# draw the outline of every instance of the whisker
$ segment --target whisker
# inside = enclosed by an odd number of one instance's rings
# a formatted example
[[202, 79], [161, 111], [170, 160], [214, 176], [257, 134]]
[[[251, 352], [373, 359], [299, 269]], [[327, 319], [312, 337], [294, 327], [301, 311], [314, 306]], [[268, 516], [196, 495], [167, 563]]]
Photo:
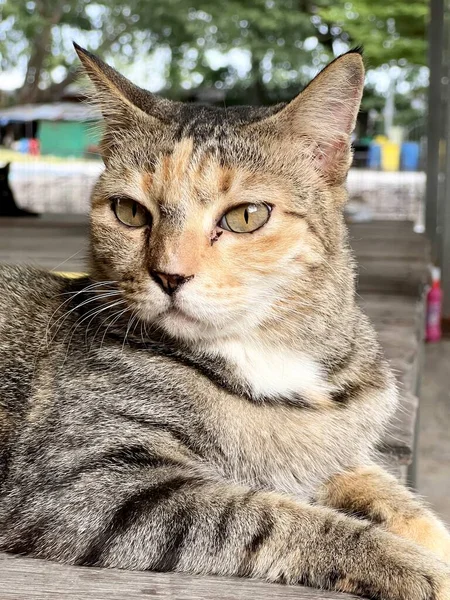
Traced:
[[130, 317], [128, 323], [121, 349], [121, 353], [123, 353], [124, 348], [126, 341], [126, 339], [130, 330], [131, 326], [137, 317], [137, 315], [133, 312]]
[[[62, 321], [49, 342], [53, 341], [64, 323], [69, 316], [71, 314], [78, 309], [87, 304], [95, 301], [101, 299], [117, 295], [120, 295], [120, 292], [113, 290], [114, 291], [106, 292], [103, 294], [97, 295], [86, 300], [76, 305], [70, 310], [66, 312], [57, 319], [54, 323], [50, 323], [50, 327], [55, 327], [60, 321]], [[46, 332], [47, 333], [49, 329], [48, 325]]]
[[119, 312], [119, 313], [113, 321], [107, 326], [102, 338], [100, 345], [100, 349], [102, 348], [108, 329], [121, 318], [122, 315], [126, 313], [129, 309], [128, 307]]
[[76, 291], [64, 292], [56, 295], [58, 296], [71, 295], [75, 296], [82, 293], [85, 293], [92, 290], [92, 289], [103, 285], [115, 284], [119, 283], [118, 282], [114, 280], [109, 280], [111, 281], [105, 281], [95, 282], [81, 289]]
[[60, 267], [65, 264], [70, 260], [76, 256], [85, 249], [83, 248], [82, 248], [76, 252], [60, 263], [51, 269], [51, 271], [55, 271]]
[[65, 337], [63, 341], [64, 343], [70, 332], [71, 334], [67, 346], [66, 352], [61, 368], [63, 367], [67, 358], [69, 352], [73, 337], [76, 331], [80, 325], [94, 313], [94, 317], [106, 310], [110, 310], [126, 302], [123, 299], [118, 301], [112, 301], [104, 306], [96, 307], [88, 312], [82, 319], [77, 321], [73, 326], [69, 332]]

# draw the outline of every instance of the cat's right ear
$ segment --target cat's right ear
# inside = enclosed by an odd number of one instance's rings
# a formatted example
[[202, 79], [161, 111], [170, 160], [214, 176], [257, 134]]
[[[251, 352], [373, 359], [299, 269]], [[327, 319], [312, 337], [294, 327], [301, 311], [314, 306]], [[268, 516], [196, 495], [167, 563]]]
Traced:
[[265, 135], [272, 135], [281, 142], [285, 141], [292, 152], [292, 159], [295, 160], [301, 146], [307, 151], [311, 159], [311, 165], [328, 181], [333, 184], [340, 184], [344, 181], [351, 162], [351, 134], [355, 126], [364, 84], [364, 65], [360, 50], [356, 49], [339, 57], [322, 70], [302, 92], [272, 116], [250, 127], [258, 128]]
[[120, 74], [113, 68], [96, 56], [74, 43], [74, 47], [82, 64], [94, 87], [91, 99], [101, 110], [107, 126], [106, 137], [111, 137], [114, 131], [120, 131], [120, 129], [139, 126], [145, 126], [146, 130], [152, 129], [163, 130], [170, 122], [174, 107], [172, 102], [158, 97], [151, 93], [138, 87]]

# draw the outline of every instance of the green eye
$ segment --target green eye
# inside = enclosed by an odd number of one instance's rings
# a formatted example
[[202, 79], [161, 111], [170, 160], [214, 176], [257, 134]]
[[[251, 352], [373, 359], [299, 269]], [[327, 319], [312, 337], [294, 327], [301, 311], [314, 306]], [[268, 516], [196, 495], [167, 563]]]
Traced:
[[242, 204], [232, 209], [222, 217], [219, 223], [219, 227], [232, 232], [239, 233], [249, 233], [257, 230], [267, 223], [270, 217], [271, 211], [271, 207], [266, 204]]
[[130, 198], [122, 197], [112, 198], [112, 208], [118, 220], [129, 227], [142, 227], [151, 223], [151, 215], [142, 205]]

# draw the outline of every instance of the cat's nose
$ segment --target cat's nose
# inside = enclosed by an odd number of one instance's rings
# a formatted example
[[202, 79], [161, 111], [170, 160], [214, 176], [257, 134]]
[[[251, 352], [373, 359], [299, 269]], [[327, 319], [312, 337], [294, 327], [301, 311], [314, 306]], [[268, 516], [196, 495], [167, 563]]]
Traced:
[[194, 277], [194, 275], [186, 276], [181, 275], [177, 274], [172, 274], [151, 270], [150, 273], [155, 282], [160, 286], [162, 290], [170, 296], [173, 295], [180, 286], [190, 280]]

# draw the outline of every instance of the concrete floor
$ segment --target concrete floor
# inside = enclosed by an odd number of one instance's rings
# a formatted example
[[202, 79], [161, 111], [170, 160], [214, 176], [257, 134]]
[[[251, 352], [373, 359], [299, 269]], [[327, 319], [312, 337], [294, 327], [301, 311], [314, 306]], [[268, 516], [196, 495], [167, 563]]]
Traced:
[[425, 346], [424, 368], [421, 389], [419, 446], [418, 461], [418, 491], [450, 526], [450, 340], [446, 340], [437, 344], [429, 344]]

